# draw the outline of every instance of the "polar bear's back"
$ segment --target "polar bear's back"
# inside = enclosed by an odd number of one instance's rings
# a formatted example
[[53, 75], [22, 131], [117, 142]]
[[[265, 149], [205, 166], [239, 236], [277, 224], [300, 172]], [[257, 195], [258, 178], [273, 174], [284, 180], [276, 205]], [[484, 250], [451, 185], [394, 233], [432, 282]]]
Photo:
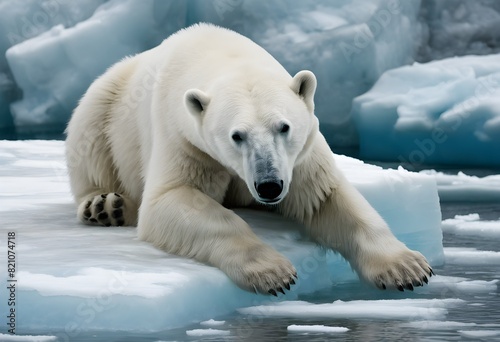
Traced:
[[[170, 66], [176, 65], [182, 70], [198, 66], [205, 68], [210, 64], [210, 70], [205, 69], [199, 73], [212, 79], [216, 75], [226, 71], [231, 68], [240, 68], [245, 65], [257, 65], [263, 68], [287, 75], [288, 74], [281, 64], [277, 61], [264, 49], [248, 38], [235, 32], [212, 24], [201, 23], [189, 27], [180, 31], [166, 39], [161, 45], [164, 56], [168, 55], [168, 62]], [[214, 75], [208, 75], [212, 72]]]

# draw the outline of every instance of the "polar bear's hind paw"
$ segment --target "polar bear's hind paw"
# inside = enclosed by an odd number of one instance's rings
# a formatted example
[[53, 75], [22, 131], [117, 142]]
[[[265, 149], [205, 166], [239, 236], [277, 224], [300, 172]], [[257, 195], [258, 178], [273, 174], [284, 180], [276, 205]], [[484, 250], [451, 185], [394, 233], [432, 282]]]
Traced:
[[108, 227], [113, 226], [122, 226], [126, 225], [124, 214], [124, 206], [125, 202], [122, 196], [117, 193], [110, 193], [97, 195], [92, 199], [82, 202], [78, 211], [78, 215], [81, 221], [87, 224], [94, 225], [99, 225]]

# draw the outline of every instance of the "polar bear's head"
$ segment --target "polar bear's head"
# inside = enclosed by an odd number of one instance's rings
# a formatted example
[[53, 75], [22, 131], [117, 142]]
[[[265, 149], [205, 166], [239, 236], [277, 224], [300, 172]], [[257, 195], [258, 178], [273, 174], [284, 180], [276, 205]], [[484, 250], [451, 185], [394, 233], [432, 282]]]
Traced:
[[318, 122], [314, 114], [314, 95], [317, 83], [314, 74], [309, 71], [300, 71], [291, 80], [287, 78], [286, 83], [269, 76], [264, 78], [257, 75], [247, 75], [244, 81], [237, 77], [233, 79], [225, 77], [205, 92], [198, 89], [187, 90], [184, 98], [187, 109], [196, 119], [198, 133], [204, 143], [200, 148], [245, 181], [252, 195], [258, 202], [266, 204], [275, 204], [281, 201], [288, 192], [294, 168], [303, 160], [318, 129]]

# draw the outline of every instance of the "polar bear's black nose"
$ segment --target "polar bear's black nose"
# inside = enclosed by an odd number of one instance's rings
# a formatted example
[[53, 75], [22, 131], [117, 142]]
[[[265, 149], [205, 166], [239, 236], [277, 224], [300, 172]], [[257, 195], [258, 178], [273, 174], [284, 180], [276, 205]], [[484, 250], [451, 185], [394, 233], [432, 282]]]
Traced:
[[283, 188], [283, 181], [281, 180], [280, 179], [279, 183], [274, 181], [255, 184], [255, 187], [259, 196], [263, 199], [269, 200], [273, 200], [277, 198], [281, 193]]

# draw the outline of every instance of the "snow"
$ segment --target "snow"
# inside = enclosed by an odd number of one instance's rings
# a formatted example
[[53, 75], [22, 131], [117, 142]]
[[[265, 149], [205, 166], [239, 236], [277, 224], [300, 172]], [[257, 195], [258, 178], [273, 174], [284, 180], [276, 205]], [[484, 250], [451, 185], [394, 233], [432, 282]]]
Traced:
[[453, 201], [458, 201], [491, 202], [500, 201], [500, 175], [491, 175], [483, 177], [480, 177], [468, 175], [461, 171], [457, 172], [457, 175], [442, 172], [438, 172], [434, 170], [424, 170], [419, 172], [434, 177], [437, 183], [440, 200], [448, 202]]
[[195, 329], [186, 331], [186, 335], [191, 336], [197, 337], [206, 336], [226, 336], [230, 335], [230, 331], [226, 330], [210, 329], [212, 328], [208, 329]]
[[332, 303], [315, 304], [304, 301], [287, 301], [270, 305], [261, 305], [237, 309], [242, 314], [269, 317], [304, 318], [353, 319], [359, 319], [382, 320], [388, 319], [393, 320], [410, 320], [435, 319], [444, 318], [448, 312], [446, 308], [451, 308], [463, 305], [465, 301], [454, 298], [448, 298], [444, 299], [411, 299], [389, 300], [355, 300], [346, 302], [339, 300]]
[[469, 56], [452, 58], [421, 64], [415, 64], [386, 71], [368, 92], [354, 99], [352, 112], [360, 138], [360, 154], [363, 159], [382, 160], [395, 160], [419, 165], [436, 163], [444, 164], [491, 166], [500, 166], [500, 54], [486, 56]]
[[464, 216], [460, 215], [456, 215], [455, 218], [442, 221], [442, 226], [443, 232], [455, 234], [463, 236], [477, 236], [489, 238], [500, 238], [500, 221], [480, 221], [480, 218], [478, 214], [472, 214]]
[[[16, 254], [21, 262], [16, 272], [18, 302], [17, 328], [22, 332], [57, 331], [60, 340], [74, 339], [83, 331], [94, 330], [117, 331], [161, 331], [228, 314], [240, 307], [259, 305], [270, 300], [268, 296], [255, 295], [239, 289], [221, 271], [187, 259], [169, 255], [136, 238], [135, 228], [112, 228], [88, 227], [77, 223], [75, 209], [69, 188], [61, 141], [0, 141], [0, 213], [2, 220], [0, 231], [0, 246], [6, 246], [5, 236], [8, 231], [16, 231]], [[441, 229], [441, 217], [436, 185], [432, 177], [403, 170], [385, 170], [348, 157], [337, 156], [337, 162], [348, 178], [365, 196], [388, 222], [395, 235], [410, 247], [423, 253], [434, 267], [444, 263]], [[285, 295], [276, 300], [291, 300], [337, 284], [358, 282], [357, 277], [343, 259], [332, 252], [326, 252], [312, 243], [301, 239], [296, 224], [269, 213], [238, 209], [237, 213], [245, 219], [262, 239], [276, 248], [291, 260], [298, 270], [299, 282]], [[426, 311], [435, 316], [441, 316], [443, 308], [422, 308], [422, 316]], [[2, 276], [0, 286], [5, 289], [6, 276]], [[0, 306], [0, 315], [5, 315], [6, 306]]]
[[500, 263], [500, 252], [490, 251], [478, 250], [474, 248], [460, 247], [444, 247], [445, 258], [446, 264], [474, 265], [493, 265], [498, 266]]
[[341, 333], [349, 331], [349, 329], [345, 327], [336, 327], [320, 325], [291, 325], [287, 327], [287, 331], [289, 332], [298, 333]]

